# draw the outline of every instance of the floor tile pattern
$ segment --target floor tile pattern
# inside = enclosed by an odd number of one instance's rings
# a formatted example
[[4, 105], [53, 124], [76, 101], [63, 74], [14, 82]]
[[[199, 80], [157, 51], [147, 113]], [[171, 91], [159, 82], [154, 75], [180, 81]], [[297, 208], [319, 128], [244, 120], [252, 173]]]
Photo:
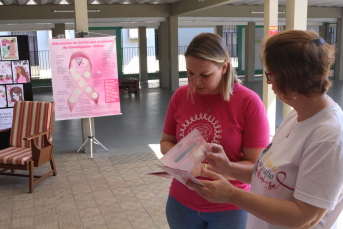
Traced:
[[[89, 155], [72, 153], [55, 154], [55, 159], [58, 175], [49, 177], [35, 186], [33, 194], [28, 193], [28, 178], [0, 176], [0, 229], [21, 228], [70, 228], [125, 229], [134, 228], [164, 229], [169, 228], [167, 222], [165, 214], [165, 205], [167, 198], [171, 179], [146, 175], [146, 173], [160, 170], [154, 164], [161, 164], [154, 153], [146, 154], [123, 155], [108, 157], [99, 157], [95, 154], [94, 159], [90, 159]], [[48, 164], [34, 169], [37, 176], [49, 170]]]

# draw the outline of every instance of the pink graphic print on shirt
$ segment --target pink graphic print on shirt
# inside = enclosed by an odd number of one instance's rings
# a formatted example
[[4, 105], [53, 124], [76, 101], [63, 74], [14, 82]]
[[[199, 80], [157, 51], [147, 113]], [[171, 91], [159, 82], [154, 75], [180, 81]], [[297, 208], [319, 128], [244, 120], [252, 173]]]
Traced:
[[294, 189], [290, 187], [286, 184], [283, 182], [286, 180], [287, 176], [286, 172], [282, 171], [279, 171], [278, 166], [275, 162], [273, 157], [272, 156], [273, 152], [268, 152], [272, 144], [271, 142], [264, 150], [258, 158], [255, 164], [253, 174], [256, 175], [257, 179], [261, 185], [269, 190], [276, 189], [281, 186], [282, 186], [292, 191], [294, 191]]
[[189, 120], [185, 120], [180, 129], [180, 137], [182, 138], [189, 134], [194, 128], [197, 128], [198, 130], [202, 135], [206, 141], [206, 142], [217, 143], [215, 144], [220, 144], [220, 139], [222, 138], [221, 134], [222, 132], [221, 127], [222, 126], [218, 124], [218, 120], [214, 120], [216, 118], [211, 115], [200, 113], [199, 115], [195, 114], [194, 116], [189, 118]]

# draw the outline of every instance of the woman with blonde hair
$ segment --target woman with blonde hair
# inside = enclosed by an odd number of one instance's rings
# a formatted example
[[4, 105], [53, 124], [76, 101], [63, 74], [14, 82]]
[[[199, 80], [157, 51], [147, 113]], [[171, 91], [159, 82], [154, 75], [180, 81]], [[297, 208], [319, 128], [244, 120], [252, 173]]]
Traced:
[[[226, 44], [219, 35], [212, 33], [202, 33], [194, 38], [186, 50], [185, 55], [188, 79], [188, 84], [177, 89], [171, 99], [167, 113], [161, 141], [161, 152], [164, 154], [196, 127], [207, 142], [221, 144], [225, 149], [228, 157], [240, 166], [253, 165], [258, 156], [269, 143], [269, 127], [264, 106], [258, 95], [254, 92], [241, 85], [232, 66]], [[211, 203], [175, 179], [173, 179], [170, 190], [166, 208], [167, 219], [171, 229], [185, 228], [189, 229], [232, 228], [238, 229], [245, 228], [247, 213], [239, 207], [234, 205], [225, 203], [215, 204]], [[229, 176], [225, 176], [225, 179], [237, 188], [248, 191], [250, 186]], [[201, 168], [206, 166], [208, 170], [218, 171], [209, 164], [201, 164], [192, 171], [193, 175], [201, 180]]]
[[225, 149], [219, 145], [212, 145], [212, 152], [207, 154], [207, 159], [211, 165], [223, 174], [231, 176], [243, 182], [251, 183], [251, 192], [240, 190], [230, 184], [223, 176], [210, 171], [204, 171], [205, 175], [214, 181], [201, 181], [204, 186], [200, 186], [190, 182], [186, 184], [193, 188], [203, 197], [211, 202], [222, 203], [232, 203], [249, 212], [247, 225], [248, 229], [259, 228], [270, 229], [293, 228], [307, 228], [324, 229], [335, 228], [334, 225], [343, 207], [343, 113], [341, 109], [326, 93], [331, 85], [329, 78], [330, 70], [334, 56], [334, 47], [328, 44], [313, 31], [301, 31], [293, 30], [282, 32], [269, 38], [263, 48], [260, 58], [266, 67], [267, 83], [272, 85], [273, 90], [280, 100], [294, 108], [287, 116], [278, 128], [272, 141], [257, 159], [255, 165], [250, 165], [244, 169], [239, 168], [236, 163], [226, 156]]

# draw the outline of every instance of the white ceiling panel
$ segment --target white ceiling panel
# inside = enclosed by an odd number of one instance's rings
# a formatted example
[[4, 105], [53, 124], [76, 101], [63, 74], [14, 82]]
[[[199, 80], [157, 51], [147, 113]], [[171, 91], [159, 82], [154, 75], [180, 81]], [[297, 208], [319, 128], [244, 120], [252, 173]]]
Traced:
[[[182, 1], [183, 0], [87, 0], [88, 5], [89, 4], [170, 4], [175, 2]], [[48, 4], [56, 4], [54, 5], [61, 4], [74, 4], [74, 0], [0, 0], [0, 2], [4, 5], [21, 5], [30, 4], [28, 5], [37, 4], [41, 5]]]
[[[87, 0], [88, 4], [171, 4], [177, 2], [184, 0]], [[37, 4], [41, 5], [48, 4], [73, 4], [75, 0], [0, 0], [3, 5], [14, 5]], [[308, 0], [308, 6], [329, 7], [343, 7], [343, 0]], [[264, 5], [264, 0], [238, 0], [230, 4], [234, 5]], [[286, 6], [286, 0], [279, 0], [278, 2], [279, 6]], [[212, 1], [210, 0], [200, 0], [203, 1]]]

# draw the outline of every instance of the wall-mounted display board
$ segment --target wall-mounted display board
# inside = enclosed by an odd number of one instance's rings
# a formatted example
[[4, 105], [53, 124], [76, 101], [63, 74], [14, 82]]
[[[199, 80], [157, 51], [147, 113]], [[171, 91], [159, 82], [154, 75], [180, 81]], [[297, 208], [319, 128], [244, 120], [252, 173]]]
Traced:
[[[0, 87], [0, 130], [11, 128], [12, 124], [14, 103], [19, 100], [33, 101], [29, 55], [29, 50], [28, 35], [11, 35], [9, 36], [0, 36]], [[0, 150], [9, 146], [10, 130], [8, 131], [0, 132]]]

